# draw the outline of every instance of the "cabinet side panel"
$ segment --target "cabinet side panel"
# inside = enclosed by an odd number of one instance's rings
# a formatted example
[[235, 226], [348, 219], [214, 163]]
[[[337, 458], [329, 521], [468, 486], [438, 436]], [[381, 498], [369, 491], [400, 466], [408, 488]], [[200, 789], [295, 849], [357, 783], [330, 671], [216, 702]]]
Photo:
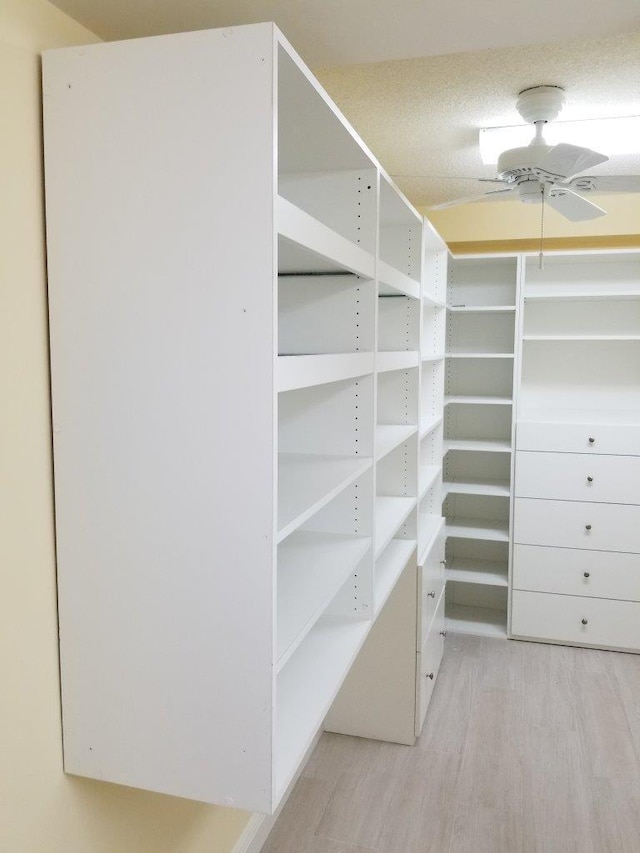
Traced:
[[273, 281], [273, 134], [272, 27], [264, 26], [138, 40], [48, 53], [44, 65], [47, 215], [62, 690], [66, 771], [200, 800], [265, 811], [271, 806], [273, 516], [274, 512]]

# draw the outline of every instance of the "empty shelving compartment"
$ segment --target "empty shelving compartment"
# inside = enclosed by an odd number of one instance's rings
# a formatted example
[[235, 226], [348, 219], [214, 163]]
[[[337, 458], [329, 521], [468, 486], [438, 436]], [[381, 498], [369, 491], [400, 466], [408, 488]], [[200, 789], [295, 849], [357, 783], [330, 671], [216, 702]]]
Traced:
[[513, 396], [514, 366], [512, 359], [446, 359], [445, 397], [487, 398], [511, 401]]
[[418, 425], [418, 368], [414, 368], [389, 371], [377, 374], [377, 424], [382, 425]]
[[423, 361], [428, 360], [443, 359], [445, 354], [445, 317], [446, 311], [444, 306], [437, 305], [424, 301], [422, 309], [422, 328], [421, 357]]
[[388, 181], [381, 174], [380, 181], [379, 263], [379, 286], [381, 294], [390, 294], [400, 292], [416, 297], [420, 295], [421, 266], [422, 262], [422, 242], [423, 224], [418, 214]]
[[474, 353], [483, 354], [513, 354], [515, 337], [515, 311], [498, 312], [489, 310], [472, 312], [457, 310], [449, 310], [447, 320], [447, 355], [466, 355]]
[[446, 406], [444, 421], [444, 450], [476, 450], [480, 451], [493, 450], [509, 451], [511, 447], [512, 425], [512, 411], [510, 406], [479, 405], [464, 403], [457, 403]]
[[493, 308], [498, 314], [502, 310], [513, 310], [516, 304], [518, 269], [517, 257], [506, 257], [494, 258], [455, 258], [449, 263], [447, 304], [453, 309], [482, 309]]
[[417, 351], [419, 346], [420, 324], [420, 301], [414, 298], [398, 294], [399, 295], [381, 295], [378, 300], [378, 348], [379, 352], [394, 351]]

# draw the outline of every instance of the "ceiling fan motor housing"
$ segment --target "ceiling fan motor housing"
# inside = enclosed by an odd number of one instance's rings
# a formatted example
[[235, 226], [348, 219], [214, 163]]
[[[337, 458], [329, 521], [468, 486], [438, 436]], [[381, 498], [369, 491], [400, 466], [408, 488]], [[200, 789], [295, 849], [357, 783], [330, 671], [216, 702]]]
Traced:
[[516, 104], [516, 108], [523, 119], [528, 123], [549, 122], [555, 120], [562, 110], [566, 100], [564, 91], [560, 86], [547, 85], [528, 88], [520, 92]]

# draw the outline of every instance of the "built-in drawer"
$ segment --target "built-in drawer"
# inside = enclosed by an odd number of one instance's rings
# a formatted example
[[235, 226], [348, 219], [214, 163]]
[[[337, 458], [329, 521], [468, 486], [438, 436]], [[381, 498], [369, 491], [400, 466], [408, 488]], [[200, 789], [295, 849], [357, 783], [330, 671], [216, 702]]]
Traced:
[[524, 545], [515, 545], [513, 559], [513, 589], [569, 595], [640, 601], [640, 555]]
[[640, 553], [640, 506], [615, 504], [605, 504], [521, 498], [516, 498], [514, 516], [514, 543], [594, 550]]
[[424, 559], [424, 563], [418, 567], [418, 599], [421, 610], [421, 622], [422, 630], [418, 636], [419, 642], [419, 652], [426, 636], [445, 586], [445, 552], [446, 532], [443, 524], [441, 531], [433, 541], [432, 546]]
[[543, 498], [576, 501], [640, 504], [640, 457], [630, 457], [610, 455], [594, 455], [548, 452], [520, 451], [516, 453], [515, 494], [519, 497]]
[[443, 592], [437, 604], [433, 618], [426, 635], [422, 649], [417, 656], [417, 670], [418, 674], [417, 693], [416, 726], [416, 735], [420, 734], [423, 726], [426, 714], [440, 666], [444, 650], [445, 624], [444, 614], [445, 596]]
[[592, 453], [618, 455], [640, 455], [640, 427], [636, 424], [586, 424], [519, 421], [516, 430], [516, 449], [566, 452], [571, 453]]
[[517, 637], [556, 641], [570, 645], [576, 644], [632, 651], [640, 651], [640, 603], [513, 590], [512, 601], [511, 635]]

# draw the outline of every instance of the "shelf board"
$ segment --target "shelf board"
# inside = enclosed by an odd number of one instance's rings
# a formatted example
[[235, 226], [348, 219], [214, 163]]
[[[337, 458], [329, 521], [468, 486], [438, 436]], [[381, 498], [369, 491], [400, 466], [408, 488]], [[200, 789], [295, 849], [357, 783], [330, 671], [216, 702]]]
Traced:
[[423, 289], [422, 297], [422, 301], [423, 305], [427, 305], [431, 307], [440, 308], [446, 308], [446, 302], [442, 299], [436, 296], [429, 293]]
[[477, 352], [463, 352], [465, 353], [446, 352], [446, 358], [453, 359], [514, 359], [514, 353]]
[[445, 524], [445, 519], [440, 515], [432, 514], [424, 515], [420, 515], [419, 526], [420, 539], [419, 546], [418, 565], [423, 566], [436, 538]]
[[509, 406], [513, 405], [513, 401], [511, 397], [501, 396], [479, 396], [452, 395], [444, 397], [444, 405], [453, 405], [457, 404], [466, 405], [482, 405]]
[[394, 536], [416, 504], [416, 498], [410, 497], [386, 496], [377, 496], [375, 500], [375, 520], [374, 524], [375, 534], [375, 548], [374, 555], [376, 560]]
[[448, 439], [443, 442], [443, 455], [450, 451], [461, 450], [475, 452], [490, 452], [511, 453], [511, 444], [509, 440], [487, 439]]
[[442, 493], [444, 499], [447, 495], [452, 494], [481, 495], [486, 496], [511, 497], [509, 481], [479, 478], [475, 479], [469, 479], [461, 480], [450, 480], [443, 482]]
[[277, 680], [276, 727], [274, 749], [274, 777], [275, 799], [280, 798], [292, 780], [300, 760], [310, 746], [370, 628], [370, 621], [323, 616], [308, 634], [304, 641], [279, 674]]
[[419, 500], [421, 500], [429, 489], [435, 484], [439, 477], [442, 470], [441, 466], [427, 465], [419, 467], [418, 480], [419, 484], [418, 489]]
[[408, 561], [416, 549], [417, 545], [416, 541], [411, 539], [392, 539], [376, 561], [374, 571], [374, 612], [376, 616], [381, 610], [394, 587]]
[[341, 492], [372, 466], [372, 458], [364, 457], [330, 456], [310, 454], [298, 454], [280, 453], [278, 459], [279, 494], [278, 499], [278, 529], [277, 542], [280, 542]]
[[376, 460], [380, 460], [401, 444], [409, 439], [417, 433], [417, 425], [377, 425], [375, 431], [375, 456]]
[[447, 310], [452, 313], [462, 313], [466, 314], [471, 313], [483, 314], [492, 313], [514, 313], [516, 309], [516, 305], [474, 306], [456, 306], [448, 305]]
[[377, 269], [379, 287], [378, 291], [380, 295], [391, 295], [399, 293], [414, 298], [419, 298], [420, 292], [420, 287], [419, 282], [385, 262], [379, 259]]
[[557, 335], [553, 334], [541, 335], [535, 335], [525, 334], [522, 339], [526, 342], [531, 341], [587, 342], [640, 341], [640, 335], [636, 334], [604, 335]]
[[366, 278], [373, 278], [375, 274], [375, 259], [373, 255], [335, 232], [280, 195], [276, 201], [276, 220], [278, 233], [283, 237], [310, 250], [315, 254], [343, 268]]
[[619, 425], [640, 425], [640, 410], [626, 410], [570, 409], [566, 410], [553, 408], [555, 409], [531, 409], [520, 412], [517, 422], [522, 423], [528, 422], [539, 423], [604, 424]]
[[349, 379], [373, 373], [374, 365], [374, 353], [349, 353], [345, 354], [279, 355], [276, 365], [276, 375], [277, 391], [282, 392]]
[[419, 438], [421, 439], [427, 436], [442, 424], [442, 417], [435, 417], [425, 423], [420, 424], [419, 431]]
[[376, 369], [378, 373], [386, 372], [417, 367], [419, 362], [419, 357], [416, 351], [393, 351], [389, 352], [378, 352], [376, 355]]
[[277, 647], [278, 671], [285, 664], [365, 555], [371, 546], [371, 538], [351, 535], [298, 530], [287, 538], [278, 548], [277, 611]]
[[430, 362], [430, 363], [442, 361], [445, 359], [444, 353], [435, 355], [431, 354], [422, 354], [420, 357], [421, 362], [424, 363]]
[[507, 562], [476, 560], [465, 558], [457, 557], [447, 563], [446, 572], [447, 581], [461, 582], [489, 586], [508, 587], [508, 566]]
[[602, 290], [585, 290], [581, 291], [573, 290], [556, 290], [555, 292], [525, 293], [524, 302], [547, 302], [570, 301], [610, 301], [631, 300], [640, 298], [640, 286], [636, 288], [628, 291]]
[[507, 635], [506, 626], [506, 615], [505, 611], [486, 608], [447, 604], [445, 614], [446, 627], [449, 632], [506, 639]]
[[486, 519], [455, 517], [446, 518], [446, 532], [448, 537], [500, 542], [509, 542], [509, 522], [492, 519]]

